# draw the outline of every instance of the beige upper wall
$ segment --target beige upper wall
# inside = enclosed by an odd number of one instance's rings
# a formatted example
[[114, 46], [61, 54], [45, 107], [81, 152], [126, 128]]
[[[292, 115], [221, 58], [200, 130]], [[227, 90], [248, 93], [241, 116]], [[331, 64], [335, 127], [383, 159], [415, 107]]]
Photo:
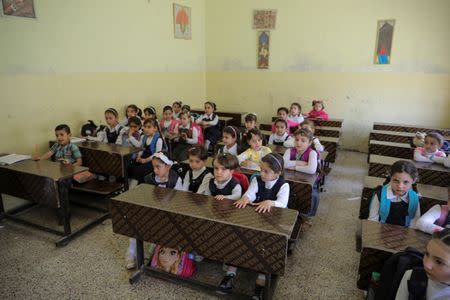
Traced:
[[[257, 112], [262, 122], [269, 122], [277, 107], [288, 104], [294, 100], [300, 101], [306, 111], [310, 109], [310, 99], [325, 98], [328, 112], [333, 117], [344, 118], [343, 144], [345, 148], [366, 150], [369, 131], [374, 121], [398, 122], [450, 127], [450, 93], [449, 89], [450, 53], [450, 1], [444, 0], [426, 2], [419, 0], [392, 1], [388, 0], [372, 1], [351, 0], [341, 1], [322, 0], [318, 1], [294, 0], [273, 1], [265, 0], [231, 1], [209, 0], [206, 4], [206, 38], [207, 70], [206, 77], [207, 97], [214, 99], [226, 110], [233, 110]], [[256, 32], [252, 28], [252, 9], [278, 9], [276, 29], [270, 33], [270, 70], [256, 70]], [[373, 57], [375, 45], [377, 20], [396, 18], [391, 65], [373, 65]]]

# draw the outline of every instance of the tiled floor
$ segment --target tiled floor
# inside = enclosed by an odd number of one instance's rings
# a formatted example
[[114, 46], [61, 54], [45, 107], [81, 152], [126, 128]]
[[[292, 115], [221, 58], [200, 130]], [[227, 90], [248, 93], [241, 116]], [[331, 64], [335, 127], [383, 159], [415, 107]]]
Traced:
[[[55, 248], [54, 244], [55, 236], [38, 231], [7, 221], [0, 222], [0, 294], [2, 299], [213, 299], [214, 295], [206, 294], [200, 291], [148, 277], [133, 286], [128, 283], [129, 272], [124, 269], [124, 255], [128, 242], [127, 238], [112, 233], [111, 222], [108, 220], [63, 248]], [[362, 188], [363, 177], [367, 174], [366, 154], [341, 151], [326, 184], [326, 192], [322, 193], [318, 213], [313, 220], [313, 226], [303, 234], [293, 256], [289, 257], [286, 275], [280, 278], [274, 299], [363, 299], [363, 293], [356, 288], [357, 270], [359, 255], [355, 250], [354, 234], [358, 220], [359, 198]], [[220, 282], [220, 274], [216, 275]], [[12, 198], [4, 197], [7, 201]]]

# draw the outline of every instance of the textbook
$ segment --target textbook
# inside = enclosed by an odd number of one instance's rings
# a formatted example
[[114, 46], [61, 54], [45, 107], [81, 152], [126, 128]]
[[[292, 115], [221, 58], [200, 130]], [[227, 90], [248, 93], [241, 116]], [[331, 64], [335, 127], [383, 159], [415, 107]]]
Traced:
[[29, 155], [14, 154], [11, 154], [7, 155], [0, 157], [0, 165], [9, 165], [25, 160], [31, 159], [31, 156]]

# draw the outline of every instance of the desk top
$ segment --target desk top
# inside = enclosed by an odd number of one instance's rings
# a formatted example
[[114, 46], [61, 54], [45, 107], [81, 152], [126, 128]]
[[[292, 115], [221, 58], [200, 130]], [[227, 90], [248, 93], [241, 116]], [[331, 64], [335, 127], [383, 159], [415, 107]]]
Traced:
[[[425, 184], [418, 184], [417, 187], [420, 194], [425, 197], [438, 200], [447, 201], [449, 198], [449, 194], [450, 188], [431, 185]], [[385, 180], [384, 178], [370, 176], [366, 176], [364, 182], [364, 187], [370, 188], [372, 189], [378, 186], [383, 184]]]
[[[398, 136], [414, 138], [416, 135], [416, 133], [412, 132], [399, 132], [395, 131], [379, 130], [371, 130], [370, 134], [371, 133], [380, 134], [384, 134], [394, 136]], [[446, 140], [450, 140], [450, 136], [445, 135], [442, 137]]]
[[6, 169], [38, 176], [51, 178], [52, 180], [57, 181], [62, 179], [69, 178], [78, 173], [88, 170], [88, 168], [84, 167], [68, 165], [63, 164], [59, 162], [54, 162], [46, 160], [38, 161], [29, 160], [25, 160], [11, 165], [5, 166], [0, 166], [0, 168]]
[[395, 147], [399, 147], [411, 149], [412, 148], [410, 144], [403, 143], [399, 143], [386, 141], [370, 140], [370, 144], [381, 145]]
[[234, 119], [235, 118], [224, 116], [219, 116], [219, 120], [223, 121], [227, 122], [225, 121], [230, 121]]
[[370, 154], [369, 162], [371, 163], [378, 164], [391, 165], [395, 163], [396, 161], [401, 160], [405, 160], [410, 161], [419, 169], [425, 169], [435, 171], [446, 172], [450, 172], [450, 168], [447, 168], [440, 164], [436, 163], [431, 163], [417, 162], [413, 160], [404, 159], [400, 158], [385, 156]]
[[425, 129], [438, 130], [442, 130], [447, 131], [445, 130], [450, 130], [449, 128], [442, 128], [430, 126], [415, 125], [398, 123], [394, 123], [378, 122], [374, 122], [374, 126], [378, 125], [389, 126], [393, 126], [409, 128], [415, 128], [419, 129], [421, 128]]
[[431, 238], [431, 236], [418, 230], [407, 228], [402, 226], [387, 224], [382, 224], [374, 221], [362, 220], [362, 248], [368, 248], [377, 249], [393, 253], [403, 251], [406, 247], [411, 246], [420, 251], [425, 251], [427, 243]]
[[137, 148], [130, 146], [126, 146], [108, 143], [106, 143], [95, 141], [83, 141], [85, 142], [77, 143], [77, 146], [81, 149], [86, 149], [102, 151], [107, 152], [113, 154], [117, 154], [123, 156], [129, 155], [135, 153], [136, 153], [142, 150], [141, 148]]
[[161, 188], [146, 184], [140, 184], [136, 188], [129, 190], [118, 196], [112, 199], [173, 213], [212, 221], [250, 229], [272, 233], [289, 237], [296, 221], [298, 212], [291, 209], [277, 208], [273, 207], [270, 213], [262, 214], [257, 213], [252, 206], [242, 209], [238, 209], [233, 206], [234, 201], [226, 199], [219, 201], [210, 196], [200, 195], [198, 194], [170, 189]]

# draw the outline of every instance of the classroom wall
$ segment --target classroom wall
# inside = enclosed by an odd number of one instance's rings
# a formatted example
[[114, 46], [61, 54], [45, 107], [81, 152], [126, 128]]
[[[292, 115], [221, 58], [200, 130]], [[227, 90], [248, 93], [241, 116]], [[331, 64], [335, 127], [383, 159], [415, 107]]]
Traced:
[[205, 98], [205, 0], [182, 0], [176, 2], [191, 7], [192, 21], [192, 40], [173, 39], [173, 13], [172, 2], [165, 0], [143, 0], [135, 1], [101, 0], [92, 1], [86, 0], [64, 1], [40, 0], [35, 2], [37, 19], [30, 19], [14, 17], [0, 17], [0, 101], [1, 107], [0, 114], [3, 124], [0, 128], [0, 152], [32, 153], [37, 143], [42, 153], [48, 146], [47, 141], [54, 137], [54, 127], [60, 123], [68, 123], [76, 133], [87, 119], [103, 122], [103, 110], [108, 107], [115, 107], [123, 112], [127, 104], [134, 103], [141, 107], [154, 104], [159, 110], [165, 104], [179, 99], [198, 107]]
[[[257, 113], [262, 123], [268, 123], [278, 107], [287, 105], [295, 100], [301, 103], [305, 111], [309, 111], [312, 98], [325, 99], [326, 108], [331, 117], [344, 118], [342, 143], [344, 148], [367, 151], [367, 139], [373, 122], [380, 121], [450, 127], [449, 113], [450, 109], [450, 1], [444, 0], [423, 1], [419, 0], [346, 0], [342, 1], [322, 0], [315, 1], [297, 0], [272, 1], [268, 0], [207, 0], [206, 5], [206, 52], [207, 56], [206, 97], [216, 100], [222, 110], [236, 110]], [[270, 32], [270, 70], [257, 70], [257, 33], [252, 27], [252, 9], [274, 9], [278, 11], [276, 29]], [[391, 65], [373, 65], [377, 20], [396, 18], [393, 41]]]

